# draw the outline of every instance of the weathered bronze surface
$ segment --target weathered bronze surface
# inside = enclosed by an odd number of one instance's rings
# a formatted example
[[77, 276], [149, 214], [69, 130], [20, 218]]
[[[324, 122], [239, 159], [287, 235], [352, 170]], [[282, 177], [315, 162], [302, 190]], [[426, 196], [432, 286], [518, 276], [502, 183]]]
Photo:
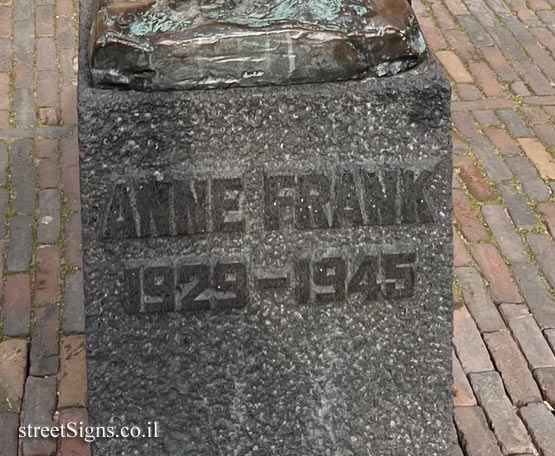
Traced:
[[426, 45], [408, 0], [100, 0], [90, 39], [90, 65], [93, 84], [100, 86], [118, 86], [142, 90], [188, 89], [283, 84], [354, 79], [369, 76], [389, 76], [414, 66], [425, 53]]

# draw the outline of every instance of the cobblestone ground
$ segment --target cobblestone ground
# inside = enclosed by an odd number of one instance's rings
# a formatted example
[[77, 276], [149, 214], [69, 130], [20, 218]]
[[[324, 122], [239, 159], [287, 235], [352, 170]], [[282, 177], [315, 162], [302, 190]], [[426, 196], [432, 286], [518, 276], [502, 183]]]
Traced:
[[[415, 0], [415, 7], [430, 47], [446, 70], [453, 86], [455, 251], [453, 368], [455, 397], [453, 455], [480, 456], [511, 455], [555, 456], [555, 197], [555, 0]], [[17, 440], [17, 425], [87, 421], [78, 180], [76, 129], [76, 5], [70, 0], [0, 0], [0, 304], [0, 455], [89, 455], [89, 448], [80, 440]]]

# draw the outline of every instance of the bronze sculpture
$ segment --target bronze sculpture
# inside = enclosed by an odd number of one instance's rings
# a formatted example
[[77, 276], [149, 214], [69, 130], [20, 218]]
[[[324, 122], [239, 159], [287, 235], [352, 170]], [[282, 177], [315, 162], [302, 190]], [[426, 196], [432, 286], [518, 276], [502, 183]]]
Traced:
[[121, 0], [100, 0], [89, 43], [89, 56], [93, 84], [145, 90], [212, 88], [235, 86], [273, 85], [354, 79], [370, 76], [389, 76], [414, 66], [424, 55], [426, 47], [413, 11], [407, 0]]

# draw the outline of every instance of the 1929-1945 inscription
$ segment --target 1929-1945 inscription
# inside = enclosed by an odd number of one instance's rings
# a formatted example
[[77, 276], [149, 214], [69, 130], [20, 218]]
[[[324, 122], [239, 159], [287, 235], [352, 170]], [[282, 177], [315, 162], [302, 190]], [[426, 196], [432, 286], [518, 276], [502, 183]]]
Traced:
[[[433, 171], [421, 170], [417, 175], [413, 170], [397, 168], [379, 172], [359, 167], [348, 169], [337, 169], [332, 172], [314, 172], [299, 174], [288, 172], [265, 172], [261, 190], [264, 196], [263, 226], [267, 232], [291, 226], [299, 230], [323, 229], [344, 227], [425, 223], [434, 221], [434, 209], [426, 191]], [[246, 196], [242, 175], [238, 175], [215, 178], [186, 177], [175, 175], [168, 178], [144, 177], [123, 177], [116, 179], [106, 213], [103, 233], [106, 238], [131, 238], [193, 235], [214, 232], [241, 232], [245, 230], [245, 220], [241, 205]]]

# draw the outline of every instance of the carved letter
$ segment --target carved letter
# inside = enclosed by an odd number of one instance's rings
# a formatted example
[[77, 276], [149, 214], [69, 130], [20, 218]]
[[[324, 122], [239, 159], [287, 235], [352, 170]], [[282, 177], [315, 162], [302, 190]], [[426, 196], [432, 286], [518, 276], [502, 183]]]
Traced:
[[137, 199], [137, 203], [140, 219], [140, 237], [146, 237], [166, 236], [170, 235], [170, 186], [169, 182], [162, 182], [151, 179], [142, 179], [135, 184]]
[[298, 197], [299, 200], [298, 205], [297, 224], [298, 228], [304, 230], [316, 228], [329, 228], [329, 221], [328, 216], [331, 196], [330, 187], [330, 181], [328, 177], [322, 174], [310, 175], [299, 176], [299, 185], [300, 189]]
[[230, 178], [228, 179], [214, 179], [212, 183], [212, 212], [214, 227], [214, 231], [221, 232], [235, 232], [244, 230], [244, 219], [240, 207], [240, 201], [243, 190], [243, 185], [240, 178]]
[[108, 238], [128, 238], [137, 237], [138, 233], [133, 214], [133, 210], [131, 205], [130, 188], [127, 183], [116, 183], [114, 187], [112, 197], [106, 215], [104, 230], [104, 236]]
[[208, 232], [207, 220], [208, 206], [208, 189], [207, 181], [194, 181], [196, 180], [186, 181], [176, 180], [174, 183], [174, 204], [176, 219], [176, 227], [178, 235], [190, 235]]
[[264, 175], [264, 225], [266, 231], [277, 230], [291, 223], [294, 213], [296, 194], [295, 176], [290, 175], [270, 176]]

